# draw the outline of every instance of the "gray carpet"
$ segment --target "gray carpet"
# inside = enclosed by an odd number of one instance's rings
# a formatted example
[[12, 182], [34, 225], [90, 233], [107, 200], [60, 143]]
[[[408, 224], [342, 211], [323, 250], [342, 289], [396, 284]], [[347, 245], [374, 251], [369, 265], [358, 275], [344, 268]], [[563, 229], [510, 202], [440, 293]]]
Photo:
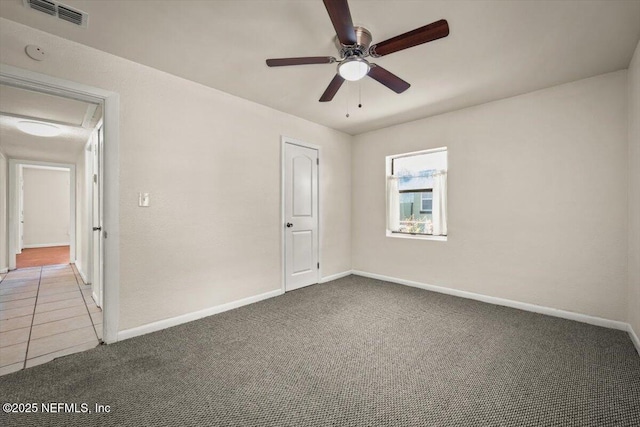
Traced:
[[309, 287], [272, 299], [159, 332], [62, 358], [41, 366], [0, 377], [1, 402], [53, 402], [109, 404], [110, 414], [0, 414], [0, 426], [78, 425], [157, 426], [617, 426], [640, 426], [640, 359], [626, 333], [354, 276]]

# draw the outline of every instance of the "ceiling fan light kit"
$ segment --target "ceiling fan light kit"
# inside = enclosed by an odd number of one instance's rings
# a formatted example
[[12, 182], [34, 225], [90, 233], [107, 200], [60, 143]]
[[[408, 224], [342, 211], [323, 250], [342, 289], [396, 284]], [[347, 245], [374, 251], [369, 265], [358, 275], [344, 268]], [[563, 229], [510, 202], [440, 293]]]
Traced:
[[337, 73], [319, 100], [321, 102], [331, 101], [345, 80], [352, 81], [358, 81], [367, 75], [397, 93], [402, 93], [409, 88], [410, 84], [382, 67], [368, 61], [366, 57], [378, 58], [389, 54], [448, 36], [449, 28], [446, 20], [440, 20], [376, 44], [371, 45], [372, 35], [366, 28], [359, 26], [354, 26], [352, 20], [347, 0], [323, 0], [326, 9], [336, 32], [335, 42], [339, 52], [340, 61], [333, 57], [309, 57], [266, 59], [268, 67], [331, 63], [338, 62]]
[[353, 56], [346, 59], [339, 63], [338, 68], [338, 72], [340, 76], [346, 80], [351, 81], [356, 81], [361, 79], [369, 73], [370, 67], [369, 63], [363, 58]]

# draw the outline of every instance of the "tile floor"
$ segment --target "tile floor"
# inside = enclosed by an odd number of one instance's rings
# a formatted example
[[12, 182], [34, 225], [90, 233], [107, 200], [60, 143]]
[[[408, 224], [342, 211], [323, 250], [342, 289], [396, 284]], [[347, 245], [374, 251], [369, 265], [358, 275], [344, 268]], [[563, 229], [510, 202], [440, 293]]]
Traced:
[[96, 306], [91, 295], [91, 287], [84, 284], [73, 265], [68, 264], [18, 269], [0, 276], [0, 375], [48, 362], [55, 358], [89, 349], [98, 345], [102, 334], [102, 310]]

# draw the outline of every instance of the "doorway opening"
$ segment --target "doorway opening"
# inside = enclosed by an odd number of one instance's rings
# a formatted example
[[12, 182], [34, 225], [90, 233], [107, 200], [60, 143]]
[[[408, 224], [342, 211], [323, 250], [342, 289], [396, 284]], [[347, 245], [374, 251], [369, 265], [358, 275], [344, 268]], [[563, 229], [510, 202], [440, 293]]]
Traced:
[[[9, 370], [21, 369], [47, 362], [61, 356], [99, 345], [103, 334], [103, 315], [93, 287], [101, 288], [101, 281], [94, 283], [85, 279], [92, 276], [90, 259], [97, 259], [96, 266], [100, 265], [99, 252], [95, 257], [90, 244], [93, 224], [84, 219], [91, 218], [94, 197], [99, 198], [92, 181], [84, 172], [94, 173], [93, 157], [85, 154], [87, 146], [91, 148], [102, 121], [102, 104], [71, 99], [20, 86], [1, 83], [0, 88], [0, 127], [3, 137], [0, 148], [9, 161], [9, 198], [7, 206], [11, 239], [9, 246], [10, 272], [0, 280], [1, 325], [7, 336], [0, 344], [0, 350], [9, 355], [0, 362], [0, 369]], [[97, 211], [98, 223], [102, 215]]]
[[52, 164], [47, 165], [25, 162], [17, 165], [18, 207], [18, 246], [16, 250], [16, 269], [61, 264], [70, 264], [75, 258], [76, 243], [74, 230], [76, 230], [75, 212], [75, 166]]
[[[16, 345], [13, 353], [24, 356], [24, 360], [13, 361], [10, 367], [0, 367], [1, 374], [43, 363], [53, 358], [90, 348], [101, 341], [108, 343], [117, 341], [119, 264], [118, 257], [118, 112], [119, 96], [114, 93], [2, 64], [0, 71], [0, 90], [19, 93], [25, 98], [34, 97], [54, 99], [67, 108], [56, 112], [73, 113], [74, 106], [83, 105], [84, 116], [72, 124], [59, 117], [40, 117], [25, 107], [26, 101], [21, 98], [11, 105], [23, 107], [23, 111], [12, 111], [0, 115], [0, 126], [5, 126], [10, 120], [42, 122], [57, 127], [73, 128], [76, 132], [88, 132], [89, 136], [72, 149], [72, 160], [62, 157], [69, 154], [70, 148], [55, 144], [55, 139], [39, 138], [39, 146], [47, 146], [51, 149], [48, 158], [28, 144], [15, 143], [14, 139], [5, 138], [5, 128], [0, 146], [0, 168], [6, 172], [0, 183], [0, 193], [4, 193], [5, 200], [0, 200], [0, 223], [6, 224], [5, 228], [0, 227], [0, 235], [4, 236], [0, 253], [0, 302], [12, 304], [17, 309], [11, 315], [24, 314], [19, 320], [12, 320], [12, 339], [21, 342], [8, 343], [4, 339], [2, 345]], [[50, 170], [56, 168], [67, 169], [69, 176], [70, 199], [69, 244], [69, 263], [33, 267], [17, 268], [16, 255], [29, 249], [28, 236], [20, 226], [21, 213], [18, 202], [20, 174], [29, 169]], [[44, 337], [42, 329], [55, 329], [60, 334], [67, 334], [74, 345], [63, 349], [48, 347], [56, 339]], [[111, 169], [103, 173], [104, 155], [111, 161]], [[82, 315], [84, 324], [71, 325], [74, 316], [76, 321]], [[32, 338], [40, 342], [22, 340], [25, 332]], [[38, 308], [35, 301], [49, 305]], [[6, 112], [6, 106], [0, 105], [0, 112]], [[48, 323], [47, 328], [38, 328], [43, 323]], [[106, 242], [107, 230], [111, 233]], [[1, 95], [0, 100], [8, 99]]]

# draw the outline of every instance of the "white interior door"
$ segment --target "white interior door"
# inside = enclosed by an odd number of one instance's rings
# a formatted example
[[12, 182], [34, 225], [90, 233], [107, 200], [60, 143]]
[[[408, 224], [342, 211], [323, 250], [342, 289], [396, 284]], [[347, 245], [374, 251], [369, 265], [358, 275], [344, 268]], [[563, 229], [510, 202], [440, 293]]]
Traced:
[[103, 307], [103, 266], [102, 262], [103, 256], [102, 204], [102, 151], [103, 129], [101, 126], [97, 132], [92, 144], [92, 169], [93, 173], [92, 186], [92, 247], [91, 278], [93, 298], [99, 307]]
[[285, 290], [289, 291], [318, 282], [319, 269], [318, 238], [318, 150], [289, 143], [285, 143], [284, 156], [284, 192], [285, 246]]

